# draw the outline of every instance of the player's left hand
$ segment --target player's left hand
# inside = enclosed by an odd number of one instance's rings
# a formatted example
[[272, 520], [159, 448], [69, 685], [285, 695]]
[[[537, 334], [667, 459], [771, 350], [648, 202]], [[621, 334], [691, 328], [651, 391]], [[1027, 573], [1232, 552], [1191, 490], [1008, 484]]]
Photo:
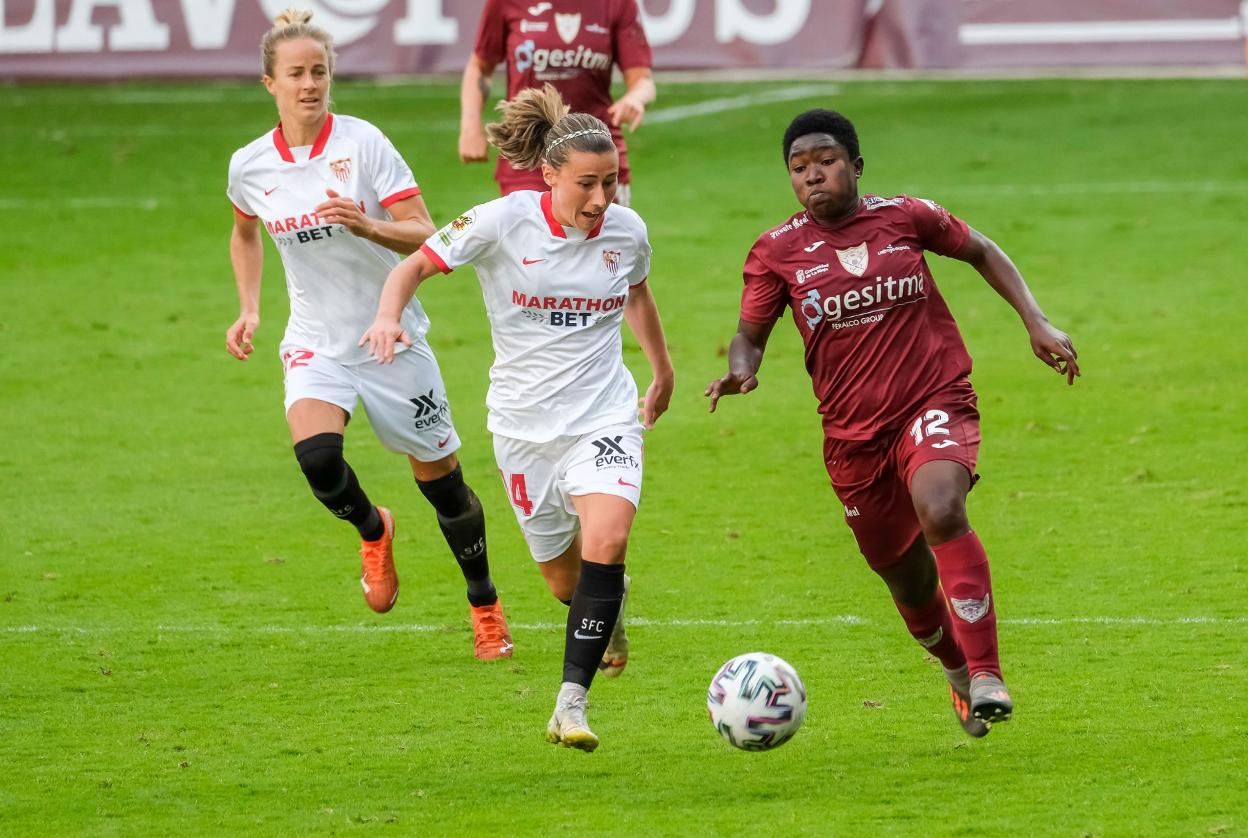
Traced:
[[1073, 385], [1075, 378], [1081, 375], [1077, 361], [1077, 353], [1069, 336], [1045, 321], [1028, 325], [1028, 333], [1034, 355], [1058, 373], [1067, 376], [1068, 385]]
[[623, 124], [631, 131], [636, 131], [644, 119], [645, 105], [640, 99], [633, 95], [626, 93], [608, 108], [608, 112], [612, 125], [618, 127]]
[[651, 430], [657, 421], [668, 409], [674, 386], [674, 380], [670, 378], [664, 379], [656, 378], [650, 385], [640, 403], [642, 424], [644, 429]]
[[344, 226], [352, 233], [357, 236], [368, 238], [372, 227], [373, 220], [364, 214], [358, 205], [349, 198], [342, 197], [332, 189], [325, 189], [329, 200], [317, 206], [315, 210], [321, 221], [328, 224], [338, 224]]
[[397, 344], [402, 344], [409, 348], [413, 345], [412, 339], [398, 321], [388, 320], [379, 316], [360, 339], [357, 345], [361, 347], [367, 347], [370, 356], [376, 359], [379, 364], [388, 364], [393, 362], [396, 353], [395, 348]]

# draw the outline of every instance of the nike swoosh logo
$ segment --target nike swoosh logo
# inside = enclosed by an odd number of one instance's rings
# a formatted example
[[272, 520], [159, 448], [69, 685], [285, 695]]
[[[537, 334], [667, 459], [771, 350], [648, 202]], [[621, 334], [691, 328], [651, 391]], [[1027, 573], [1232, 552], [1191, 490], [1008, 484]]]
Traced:
[[813, 252], [821, 246], [826, 243], [821, 240], [807, 247], [803, 248], [805, 252]]
[[448, 443], [451, 437], [449, 436], [442, 440], [437, 443], [437, 447], [440, 449], [445, 447]]
[[619, 485], [624, 486], [635, 488], [639, 488], [637, 485], [623, 480], [623, 479], [619, 477], [617, 481]]
[[264, 191], [264, 195], [267, 196], [280, 187], [280, 184]]
[[574, 630], [574, 636], [576, 639], [587, 640], [592, 640], [601, 639], [604, 635], [584, 635], [579, 632], [579, 630]]
[[541, 262], [546, 261], [544, 258], [540, 259], [530, 259], [526, 257], [522, 259], [522, 264], [527, 266]]

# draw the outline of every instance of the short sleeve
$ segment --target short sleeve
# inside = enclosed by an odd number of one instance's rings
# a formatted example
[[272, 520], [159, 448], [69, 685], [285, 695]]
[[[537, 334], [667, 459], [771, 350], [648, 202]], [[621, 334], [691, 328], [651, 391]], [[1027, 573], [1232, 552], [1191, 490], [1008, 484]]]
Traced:
[[489, 257], [497, 247], [501, 238], [505, 211], [503, 205], [504, 199], [497, 199], [488, 203], [474, 207], [453, 220], [430, 237], [421, 248], [421, 252], [425, 253], [442, 272], [448, 273], [465, 264], [474, 263]]
[[632, 271], [627, 278], [630, 287], [638, 285], [645, 281], [649, 275], [652, 256], [652, 248], [648, 240], [648, 235], [643, 222], [639, 235], [638, 250]]
[[240, 153], [236, 153], [231, 159], [229, 167], [227, 185], [227, 196], [238, 214], [248, 219], [254, 219], [258, 216], [251, 207], [246, 197], [242, 182], [243, 178], [242, 170], [243, 166], [240, 157]]
[[741, 300], [740, 318], [750, 323], [773, 323], [782, 315], [788, 302], [788, 290], [786, 284], [763, 259], [764, 238], [760, 237], [748, 255], [743, 268], [744, 287]]
[[619, 0], [619, 9], [613, 28], [614, 54], [615, 61], [622, 70], [637, 68], [648, 68], [653, 66], [652, 53], [640, 18], [637, 0]]
[[903, 205], [916, 230], [919, 241], [924, 249], [945, 256], [952, 257], [961, 252], [969, 237], [969, 229], [965, 222], [953, 215], [941, 205], [933, 201], [907, 196]]
[[388, 207], [397, 202], [420, 194], [420, 190], [409, 167], [392, 143], [380, 130], [374, 129], [368, 141], [367, 154], [368, 177], [382, 207]]
[[481, 16], [473, 53], [488, 64], [497, 65], [504, 62], [506, 57], [506, 21], [503, 12], [503, 0], [487, 0]]

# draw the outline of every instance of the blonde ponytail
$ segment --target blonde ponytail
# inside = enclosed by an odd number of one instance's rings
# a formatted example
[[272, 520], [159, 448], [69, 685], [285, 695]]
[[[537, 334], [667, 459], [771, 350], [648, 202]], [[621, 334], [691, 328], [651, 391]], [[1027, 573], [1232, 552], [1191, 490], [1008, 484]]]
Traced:
[[547, 84], [539, 89], [525, 89], [512, 100], [500, 102], [498, 108], [503, 114], [501, 122], [488, 124], [485, 128], [487, 139], [518, 169], [537, 169], [544, 161], [556, 169], [561, 167], [572, 151], [606, 152], [615, 148], [610, 132], [603, 121], [589, 114], [571, 112], [554, 86]]

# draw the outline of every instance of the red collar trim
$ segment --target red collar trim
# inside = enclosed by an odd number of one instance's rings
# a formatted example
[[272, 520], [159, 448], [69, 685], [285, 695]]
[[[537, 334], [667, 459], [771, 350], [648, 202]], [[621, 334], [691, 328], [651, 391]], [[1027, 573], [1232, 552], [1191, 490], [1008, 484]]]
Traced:
[[587, 240], [592, 239], [598, 236], [602, 228], [605, 221], [606, 211], [604, 210], [597, 223], [591, 230], [587, 236]]
[[[548, 191], [542, 194], [540, 201], [541, 208], [545, 219], [552, 234], [556, 237], [566, 239], [567, 237], [562, 224], [554, 217], [552, 205], [552, 193]], [[605, 211], [588, 234], [586, 240], [592, 239], [598, 236], [601, 231], [605, 218]]]
[[[328, 113], [325, 123], [315, 139], [308, 159], [312, 159], [323, 153], [332, 131], [333, 119], [332, 113]], [[282, 132], [280, 120], [273, 133], [273, 142], [280, 156], [285, 162], [292, 163], [296, 162]]]
[[542, 211], [551, 233], [556, 237], [566, 239], [567, 237], [562, 225], [554, 216], [552, 206], [552, 193], [548, 191], [542, 194], [540, 201]]

